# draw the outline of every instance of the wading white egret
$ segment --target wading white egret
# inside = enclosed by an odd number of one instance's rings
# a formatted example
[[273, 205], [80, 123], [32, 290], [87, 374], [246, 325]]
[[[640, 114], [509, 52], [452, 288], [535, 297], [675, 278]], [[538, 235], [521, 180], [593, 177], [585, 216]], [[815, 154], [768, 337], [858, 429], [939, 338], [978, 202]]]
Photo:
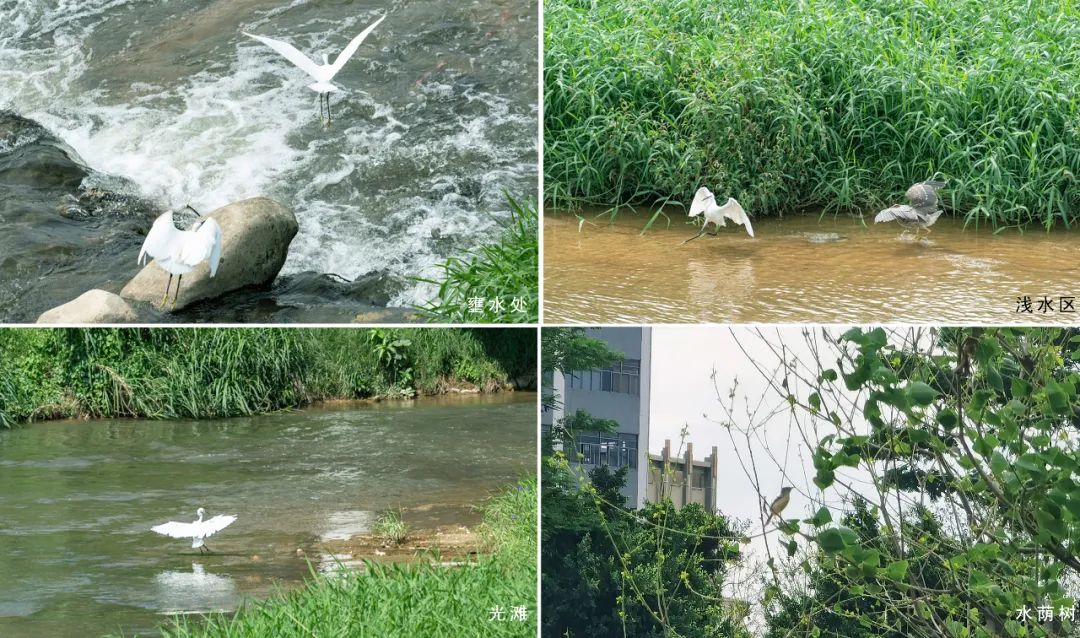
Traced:
[[162, 308], [165, 304], [173, 275], [179, 275], [178, 283], [172, 306], [176, 306], [183, 274], [189, 272], [202, 262], [208, 260], [211, 278], [216, 275], [222, 247], [222, 233], [220, 225], [213, 218], [206, 218], [196, 230], [184, 231], [177, 229], [173, 220], [173, 210], [168, 210], [157, 218], [143, 243], [138, 259], [139, 266], [144, 264], [148, 256], [170, 275], [162, 302]]
[[911, 204], [898, 204], [879, 212], [874, 219], [875, 223], [896, 221], [905, 229], [904, 234], [909, 230], [915, 230], [916, 239], [920, 230], [924, 229], [929, 233], [929, 226], [933, 225], [944, 211], [939, 206], [937, 190], [945, 186], [947, 182], [931, 180], [913, 184], [906, 192], [906, 196]]
[[358, 34], [341, 52], [332, 65], [327, 55], [323, 53], [323, 65], [318, 65], [290, 44], [283, 41], [244, 32], [247, 36], [264, 43], [317, 81], [308, 87], [319, 94], [320, 118], [322, 117], [322, 106], [325, 99], [328, 127], [331, 121], [330, 106], [330, 93], [340, 90], [332, 83], [333, 79], [353, 55], [368, 35], [385, 19], [385, 15]]
[[205, 544], [204, 539], [220, 531], [234, 522], [238, 518], [233, 515], [218, 515], [205, 521], [206, 511], [201, 506], [197, 511], [198, 520], [190, 523], [172, 521], [150, 528], [154, 532], [174, 538], [193, 538], [192, 548], [199, 548], [200, 552], [210, 550]]
[[690, 218], [704, 213], [705, 220], [699, 233], [683, 242], [684, 244], [705, 234], [710, 222], [716, 226], [716, 232], [711, 234], [718, 234], [720, 226], [726, 226], [726, 219], [730, 219], [736, 223], [744, 226], [750, 237], [755, 237], [749, 217], [737, 200], [729, 197], [723, 205], [717, 205], [715, 195], [706, 187], [700, 187], [696, 193], [688, 214]]

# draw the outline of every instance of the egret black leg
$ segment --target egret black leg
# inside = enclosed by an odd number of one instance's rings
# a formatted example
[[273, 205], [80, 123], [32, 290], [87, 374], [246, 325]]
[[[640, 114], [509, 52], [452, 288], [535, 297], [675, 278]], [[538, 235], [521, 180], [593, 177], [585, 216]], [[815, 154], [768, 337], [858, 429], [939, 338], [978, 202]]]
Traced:
[[174, 296], [172, 307], [175, 308], [177, 302], [181, 284], [182, 280], [182, 275], [179, 275], [178, 280], [178, 284]]
[[330, 108], [330, 93], [326, 93], [327, 117], [327, 128], [332, 124], [332, 118]]
[[698, 234], [684, 241], [679, 245], [684, 245], [687, 243], [700, 237], [706, 233], [708, 226], [708, 222], [706, 222], [701, 229]]
[[161, 303], [161, 307], [164, 308], [165, 304], [166, 304], [167, 300], [168, 293], [171, 286], [171, 281], [173, 276], [170, 272], [166, 290]]

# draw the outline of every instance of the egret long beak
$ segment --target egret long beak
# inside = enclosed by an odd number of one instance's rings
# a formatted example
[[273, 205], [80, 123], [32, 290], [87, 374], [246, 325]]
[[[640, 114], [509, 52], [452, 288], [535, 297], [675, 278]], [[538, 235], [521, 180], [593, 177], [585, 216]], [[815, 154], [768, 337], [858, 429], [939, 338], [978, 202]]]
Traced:
[[203, 215], [197, 210], [192, 206], [190, 204], [186, 204], [184, 208], [189, 209], [197, 215], [197, 216], [202, 217]]

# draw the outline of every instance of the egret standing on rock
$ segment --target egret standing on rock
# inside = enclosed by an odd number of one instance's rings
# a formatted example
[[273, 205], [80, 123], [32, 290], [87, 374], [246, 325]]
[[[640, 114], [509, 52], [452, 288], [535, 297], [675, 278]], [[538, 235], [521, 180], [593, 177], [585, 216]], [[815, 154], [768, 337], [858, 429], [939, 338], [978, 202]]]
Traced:
[[[182, 276], [192, 270], [203, 261], [209, 261], [210, 277], [215, 276], [220, 258], [222, 246], [222, 233], [220, 225], [213, 218], [207, 218], [194, 230], [182, 231], [176, 228], [173, 219], [173, 210], [168, 210], [156, 219], [143, 243], [137, 262], [142, 265], [148, 256], [170, 275], [161, 307], [165, 306], [173, 275], [179, 275], [178, 283], [173, 302], [174, 308], [178, 298]], [[188, 206], [192, 211], [201, 216], [195, 209]]]
[[717, 205], [715, 195], [706, 187], [702, 187], [697, 190], [688, 215], [693, 218], [703, 213], [705, 220], [700, 232], [695, 236], [683, 242], [683, 244], [698, 238], [705, 233], [710, 223], [715, 224], [717, 231], [714, 235], [718, 233], [721, 226], [726, 226], [726, 219], [730, 219], [736, 223], [744, 226], [750, 237], [755, 237], [748, 215], [736, 199], [729, 197], [723, 205]]
[[898, 204], [879, 212], [873, 221], [877, 223], [896, 221], [905, 229], [904, 235], [909, 230], [914, 229], [916, 239], [920, 230], [925, 229], [929, 233], [929, 226], [933, 225], [944, 211], [939, 206], [937, 190], [945, 186], [947, 182], [931, 180], [927, 180], [910, 186], [905, 195], [911, 203], [907, 204]]
[[318, 65], [290, 44], [277, 40], [244, 32], [244, 34], [265, 44], [284, 57], [317, 81], [308, 87], [317, 92], [320, 100], [320, 119], [322, 115], [322, 106], [325, 98], [327, 117], [327, 126], [331, 124], [330, 105], [330, 93], [340, 90], [331, 82], [356, 51], [365, 38], [386, 18], [385, 14], [354, 38], [339, 55], [333, 64], [330, 63], [327, 55], [323, 53], [323, 65]]
[[172, 521], [150, 528], [155, 532], [173, 538], [193, 538], [192, 548], [197, 548], [201, 551], [211, 551], [205, 544], [204, 539], [220, 531], [234, 522], [238, 518], [233, 515], [218, 515], [205, 521], [206, 511], [201, 506], [197, 511], [198, 520], [190, 523]]

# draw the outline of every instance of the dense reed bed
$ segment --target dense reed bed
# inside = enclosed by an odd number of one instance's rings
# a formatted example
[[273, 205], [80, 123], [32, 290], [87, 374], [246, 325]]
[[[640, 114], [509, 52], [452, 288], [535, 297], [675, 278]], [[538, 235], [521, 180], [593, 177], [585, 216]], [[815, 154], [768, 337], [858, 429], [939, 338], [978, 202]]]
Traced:
[[[491, 552], [463, 566], [447, 567], [428, 560], [415, 565], [389, 566], [368, 563], [366, 571], [314, 577], [306, 587], [268, 601], [253, 604], [232, 615], [217, 615], [195, 620], [181, 617], [177, 626], [162, 630], [170, 638], [262, 638], [272, 636], [536, 636], [536, 570], [537, 496], [535, 479], [525, 481], [491, 500], [485, 510], [484, 534]], [[523, 621], [511, 618], [513, 607], [526, 607], [527, 615]], [[495, 608], [504, 610], [501, 619], [492, 617]]]
[[535, 371], [535, 331], [507, 329], [212, 329], [0, 329], [0, 427], [46, 418], [125, 416], [152, 418], [207, 418], [246, 415], [303, 405], [317, 400], [440, 393], [453, 386], [468, 384], [489, 391]]
[[545, 0], [545, 197], [552, 206], [688, 203], [698, 185], [738, 198], [752, 214], [778, 214], [807, 206], [845, 212], [864, 211], [898, 199], [909, 184], [936, 175], [950, 181], [944, 196], [947, 209], [970, 222], [998, 227], [1073, 224], [1080, 213], [1080, 91], [1080, 8], [1061, 0], [773, 0], [665, 0], [592, 2], [581, 0]]

